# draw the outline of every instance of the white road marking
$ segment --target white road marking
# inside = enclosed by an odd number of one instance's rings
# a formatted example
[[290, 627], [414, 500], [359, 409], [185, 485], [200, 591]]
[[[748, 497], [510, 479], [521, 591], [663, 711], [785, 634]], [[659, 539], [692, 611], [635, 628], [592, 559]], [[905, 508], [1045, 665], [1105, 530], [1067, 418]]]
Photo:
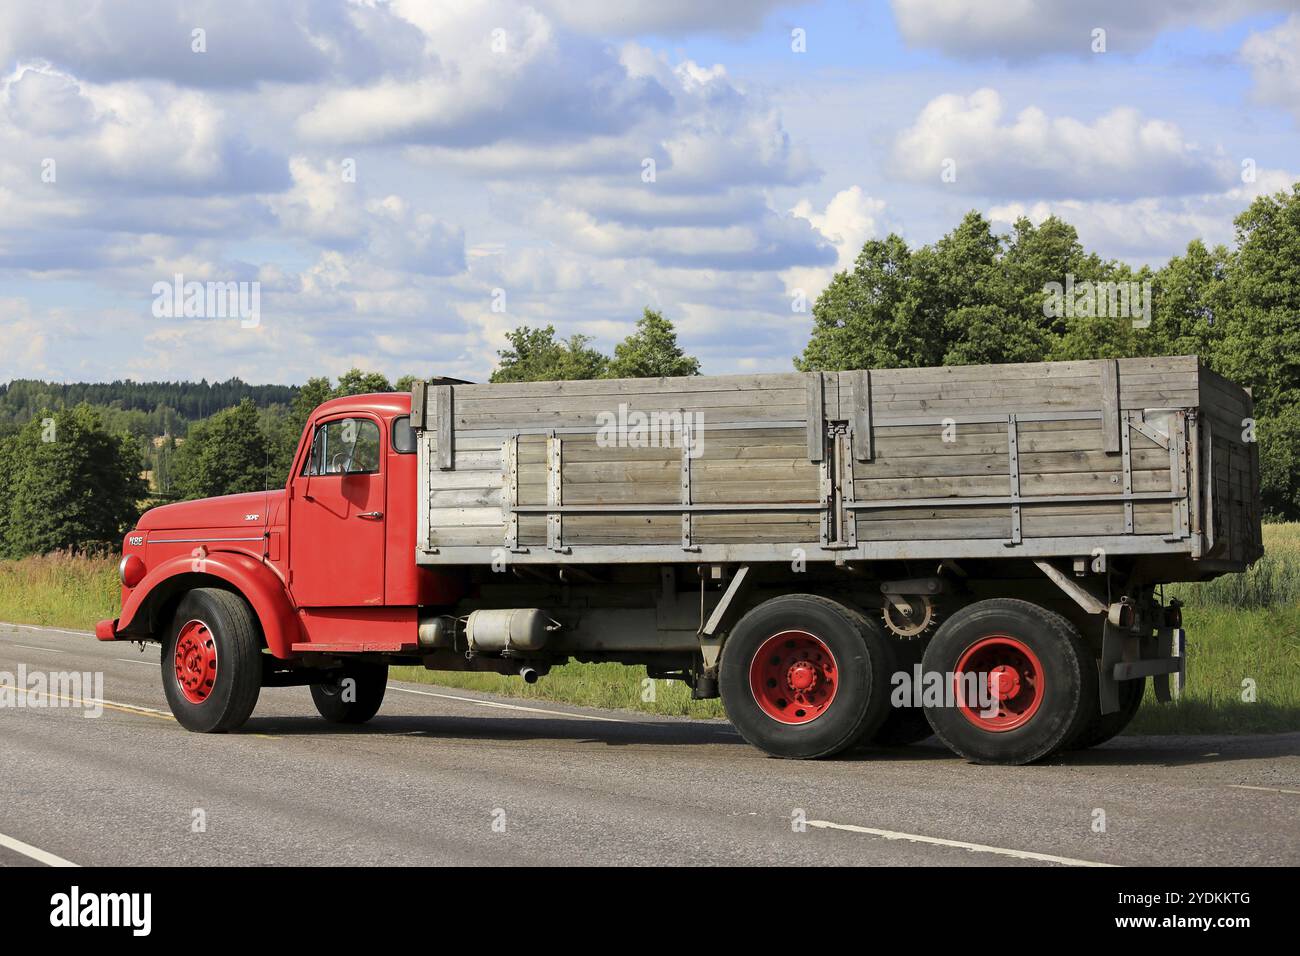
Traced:
[[78, 867], [79, 865], [19, 840], [0, 833], [0, 847], [4, 847], [51, 867]]
[[114, 658], [113, 660], [120, 662], [136, 664], [141, 664], [157, 668], [159, 662], [139, 659], [130, 659]]
[[579, 719], [610, 722], [631, 723], [638, 722], [618, 718], [565, 712], [485, 700], [447, 694], [412, 689], [400, 687], [391, 687], [390, 689], [401, 692], [479, 705], [487, 707], [512, 710]]
[[1259, 786], [1243, 785], [1229, 785], [1230, 788], [1247, 790], [1279, 793], [1286, 794], [1300, 795], [1300, 790]]
[[0, 627], [7, 627], [46, 632], [53, 632], [73, 635], [78, 636], [92, 636], [93, 632], [71, 630], [52, 627], [18, 624], [7, 622], [0, 622]]
[[63, 650], [16, 643], [10, 643], [9, 646], [14, 647], [28, 649], [34, 649], [40, 651], [46, 651], [52, 653], [67, 653]]
[[985, 853], [1033, 861], [1055, 863], [1071, 866], [1090, 867], [1112, 867], [1116, 864], [1088, 861], [1052, 855], [952, 840], [907, 833], [818, 820], [809, 820], [806, 825], [823, 829], [833, 829], [880, 837], [889, 840], [901, 840], [932, 845], [963, 849], [973, 852]]

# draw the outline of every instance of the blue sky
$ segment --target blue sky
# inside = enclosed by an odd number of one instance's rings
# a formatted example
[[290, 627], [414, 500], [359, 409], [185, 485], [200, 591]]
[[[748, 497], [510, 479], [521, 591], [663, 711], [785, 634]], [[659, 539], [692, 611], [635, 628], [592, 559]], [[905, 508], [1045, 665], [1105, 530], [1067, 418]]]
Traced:
[[[485, 379], [510, 327], [553, 324], [561, 334], [586, 333], [605, 349], [628, 333], [644, 305], [662, 309], [708, 373], [786, 369], [806, 340], [811, 317], [790, 307], [799, 290], [811, 300], [868, 240], [896, 231], [915, 244], [934, 241], [974, 208], [1005, 229], [1019, 216], [1062, 215], [1100, 255], [1159, 265], [1195, 238], [1230, 243], [1232, 217], [1258, 195], [1300, 182], [1300, 0], [1188, 0], [1140, 5], [1129, 0], [882, 0], [874, 2], [515, 0], [118, 0], [113, 5], [53, 0], [0, 8], [0, 376], [77, 380], [241, 377], [253, 382], [295, 382], [352, 368]], [[179, 274], [188, 282], [259, 282], [262, 311], [254, 327], [236, 317], [155, 315], [153, 287]]]

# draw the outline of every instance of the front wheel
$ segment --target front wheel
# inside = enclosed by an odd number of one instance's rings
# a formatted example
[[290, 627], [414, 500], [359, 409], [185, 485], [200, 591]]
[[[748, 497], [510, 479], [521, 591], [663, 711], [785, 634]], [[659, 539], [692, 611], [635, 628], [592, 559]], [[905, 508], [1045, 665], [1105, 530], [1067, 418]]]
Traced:
[[337, 671], [331, 673], [326, 682], [311, 685], [312, 698], [320, 715], [328, 721], [335, 723], [358, 724], [366, 722], [378, 712], [385, 695], [388, 673], [388, 664], [350, 661]]
[[262, 672], [260, 631], [251, 608], [239, 595], [212, 587], [191, 590], [182, 598], [163, 646], [161, 661], [164, 692], [171, 710], [180, 725], [194, 732], [213, 733], [224, 732], [241, 726], [251, 714], [260, 695]]
[[1051, 755], [1077, 737], [1097, 695], [1096, 662], [1077, 630], [1062, 616], [1023, 600], [995, 599], [973, 603], [954, 614], [938, 630], [922, 658], [926, 679], [938, 681], [944, 693], [926, 701], [925, 713], [936, 735], [954, 752], [975, 762], [1014, 765], [1030, 763]]
[[807, 759], [831, 756], [876, 731], [888, 713], [892, 652], [879, 628], [859, 612], [817, 595], [788, 595], [771, 599], [748, 612], [738, 623], [725, 644], [720, 669], [720, 693], [729, 718], [744, 739], [770, 755], [784, 758]]

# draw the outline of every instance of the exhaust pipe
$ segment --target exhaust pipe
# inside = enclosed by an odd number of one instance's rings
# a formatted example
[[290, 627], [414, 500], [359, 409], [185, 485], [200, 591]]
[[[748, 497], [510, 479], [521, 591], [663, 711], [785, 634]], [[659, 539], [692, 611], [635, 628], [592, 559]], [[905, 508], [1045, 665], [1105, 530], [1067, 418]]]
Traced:
[[533, 667], [527, 666], [522, 666], [519, 671], [519, 676], [528, 684], [535, 684], [538, 680], [539, 676], [537, 672]]

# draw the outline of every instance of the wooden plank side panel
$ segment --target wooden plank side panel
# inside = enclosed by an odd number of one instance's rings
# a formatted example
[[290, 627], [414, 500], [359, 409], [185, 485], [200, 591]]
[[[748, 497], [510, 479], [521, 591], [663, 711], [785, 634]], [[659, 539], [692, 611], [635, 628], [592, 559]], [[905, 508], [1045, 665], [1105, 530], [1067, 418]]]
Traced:
[[753, 515], [721, 514], [717, 515], [699, 514], [692, 517], [692, 541], [703, 544], [738, 544], [750, 541], [761, 543], [787, 544], [791, 546], [816, 547], [820, 533], [820, 521], [817, 515], [773, 512]]
[[890, 509], [857, 512], [856, 533], [859, 542], [886, 541], [965, 539], [991, 539], [1008, 538], [1011, 533], [1010, 508], [959, 507], [961, 508]]
[[[1058, 410], [1101, 410], [1102, 361], [1069, 362], [911, 369], [871, 369], [872, 410], [877, 420], [909, 414], [970, 413], [975, 407], [995, 413], [1019, 413]], [[1117, 360], [1120, 408], [1165, 407], [1194, 407], [1197, 403], [1199, 366], [1192, 355], [1158, 358]], [[840, 406], [852, 408], [854, 372], [839, 375]]]
[[[1103, 409], [1194, 408], [1204, 393], [1217, 423], [1240, 418], [1247, 399], [1235, 386], [1207, 377], [1189, 356], [1151, 359], [949, 368], [873, 370], [869, 373], [780, 374], [668, 379], [454, 386], [447, 470], [429, 469], [426, 502], [431, 546], [500, 546], [506, 541], [508, 500], [501, 434], [517, 436], [517, 493], [520, 506], [545, 506], [548, 497], [546, 429], [556, 429], [563, 448], [559, 499], [569, 506], [608, 505], [619, 513], [563, 515], [563, 543], [567, 546], [672, 546], [682, 543], [682, 515], [676, 511], [626, 513], [639, 505], [669, 506], [683, 502], [682, 448], [676, 444], [608, 443], [596, 428], [632, 411], [661, 415], [656, 424], [672, 437], [675, 422], [704, 423], [690, 466], [690, 500], [698, 504], [818, 504], [822, 499], [821, 469], [814, 456], [830, 451], [806, 424], [813, 418], [847, 422], [856, 439], [848, 446], [853, 495], [859, 502], [1007, 496], [1011, 487], [1006, 422], [959, 422], [945, 430], [941, 418], [1064, 413], [1061, 419], [1018, 422], [1017, 437], [1022, 536], [1029, 538], [1124, 534], [1123, 503], [1045, 504], [1035, 497], [1123, 494], [1122, 457], [1109, 453]], [[998, 505], [861, 510], [851, 520], [859, 541], [989, 540], [992, 557], [1012, 535], [1011, 507]], [[691, 514], [691, 542], [708, 545], [757, 544], [821, 549], [819, 513], [766, 511]], [[1213, 480], [1224, 505], [1215, 516], [1233, 529], [1249, 530], [1248, 500], [1258, 473], [1242, 448], [1215, 447]], [[1171, 486], [1169, 451], [1135, 430], [1129, 433], [1134, 492], [1167, 492]], [[1134, 534], [1167, 535], [1171, 520], [1169, 503], [1139, 501], [1132, 504]], [[546, 549], [548, 521], [543, 513], [522, 513], [517, 522], [519, 547]], [[1115, 369], [1117, 400], [1103, 404], [1105, 368]], [[869, 430], [870, 441], [856, 441], [858, 430]], [[899, 424], [895, 422], [932, 419], [934, 424]]]

